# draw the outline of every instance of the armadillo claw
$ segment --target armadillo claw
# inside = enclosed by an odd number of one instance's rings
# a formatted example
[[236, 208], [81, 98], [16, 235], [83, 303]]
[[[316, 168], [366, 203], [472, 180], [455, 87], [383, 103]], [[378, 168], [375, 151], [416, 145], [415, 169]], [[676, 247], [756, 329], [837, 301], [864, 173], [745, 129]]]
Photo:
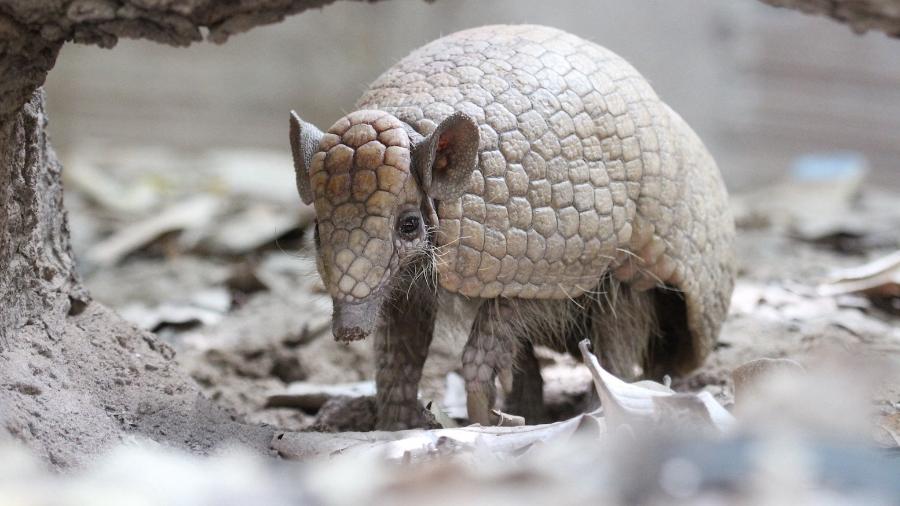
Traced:
[[485, 384], [484, 387], [473, 390], [468, 390], [467, 395], [467, 409], [469, 421], [474, 424], [479, 424], [483, 426], [490, 426], [499, 424], [499, 418], [493, 410], [493, 400], [494, 402], [493, 388]]
[[498, 376], [499, 378], [501, 387], [503, 391], [504, 395], [508, 395], [512, 392], [513, 386], [513, 372], [511, 368], [505, 368], [500, 371]]

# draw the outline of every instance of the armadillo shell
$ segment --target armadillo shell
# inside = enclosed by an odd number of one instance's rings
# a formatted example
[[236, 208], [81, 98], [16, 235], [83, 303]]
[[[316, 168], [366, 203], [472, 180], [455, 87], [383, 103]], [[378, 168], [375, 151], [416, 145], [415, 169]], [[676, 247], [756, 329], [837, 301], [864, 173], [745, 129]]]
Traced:
[[480, 123], [481, 144], [478, 164], [465, 195], [460, 200], [438, 202], [438, 268], [441, 285], [447, 290], [472, 297], [567, 298], [590, 292], [607, 272], [642, 289], [662, 286], [682, 292], [689, 333], [688, 356], [678, 361], [688, 368], [700, 363], [713, 346], [726, 313], [733, 284], [733, 222], [727, 206], [727, 195], [714, 160], [688, 125], [659, 99], [646, 80], [628, 62], [601, 46], [556, 29], [525, 25], [481, 27], [452, 34], [418, 49], [380, 76], [358, 101], [358, 108], [387, 110], [425, 135], [452, 112], [463, 111]]

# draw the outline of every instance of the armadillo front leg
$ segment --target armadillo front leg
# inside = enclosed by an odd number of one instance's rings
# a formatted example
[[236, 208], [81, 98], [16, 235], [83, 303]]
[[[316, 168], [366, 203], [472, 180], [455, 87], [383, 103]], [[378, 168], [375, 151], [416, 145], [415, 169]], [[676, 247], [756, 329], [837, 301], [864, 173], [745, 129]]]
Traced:
[[377, 428], [381, 430], [399, 430], [425, 426], [423, 411], [417, 400], [418, 387], [423, 367], [433, 335], [435, 318], [436, 300], [434, 293], [424, 289], [414, 287], [408, 291], [404, 291], [395, 301], [387, 304], [384, 324], [379, 328], [375, 337]]
[[504, 324], [504, 318], [510, 318], [509, 308], [499, 299], [485, 301], [481, 306], [464, 349], [462, 364], [467, 396], [467, 409], [470, 422], [485, 425], [494, 425], [497, 417], [492, 411], [496, 398], [495, 378], [500, 374], [511, 371], [516, 347], [516, 342], [509, 325]]

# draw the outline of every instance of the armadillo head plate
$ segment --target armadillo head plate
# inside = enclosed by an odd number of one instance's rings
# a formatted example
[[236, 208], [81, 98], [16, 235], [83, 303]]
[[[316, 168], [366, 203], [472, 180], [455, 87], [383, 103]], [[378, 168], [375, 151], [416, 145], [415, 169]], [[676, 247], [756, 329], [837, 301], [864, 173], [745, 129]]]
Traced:
[[[418, 255], [430, 256], [429, 228], [435, 225], [431, 193], [439, 194], [441, 198], [458, 198], [475, 167], [478, 138], [477, 125], [467, 117], [453, 115], [440, 125], [428, 137], [422, 137], [386, 111], [360, 110], [343, 117], [318, 139], [318, 149], [306, 159], [301, 149], [294, 152], [301, 197], [305, 192], [314, 205], [317, 217], [316, 238], [318, 271], [334, 302], [334, 334], [337, 339], [349, 341], [363, 338], [372, 333], [391, 283], [402, 267]], [[309, 145], [309, 138], [295, 141], [294, 146]], [[298, 127], [295, 132], [318, 132], [313, 128]]]
[[[320, 140], [318, 152], [313, 155], [309, 169], [310, 186], [317, 217], [317, 263], [319, 272], [335, 303], [335, 337], [344, 340], [360, 339], [371, 333], [378, 315], [385, 286], [402, 259], [412, 253], [423, 250], [426, 242], [422, 217], [420, 192], [411, 171], [410, 137], [400, 121], [390, 114], [381, 111], [365, 110], [352, 113], [337, 121]], [[403, 237], [398, 231], [403, 227]]]

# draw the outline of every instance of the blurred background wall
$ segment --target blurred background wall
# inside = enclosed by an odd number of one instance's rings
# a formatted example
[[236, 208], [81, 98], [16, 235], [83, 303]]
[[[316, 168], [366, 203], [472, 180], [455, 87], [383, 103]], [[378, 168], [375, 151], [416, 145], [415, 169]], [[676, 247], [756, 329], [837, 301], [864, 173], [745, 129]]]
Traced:
[[351, 110], [358, 95], [377, 75], [415, 47], [458, 29], [492, 23], [537, 23], [555, 26], [602, 44], [625, 57], [648, 78], [662, 98], [685, 117], [711, 148], [732, 190], [748, 189], [781, 176], [796, 156], [811, 152], [850, 150], [862, 152], [870, 161], [873, 181], [900, 187], [900, 41], [875, 33], [859, 37], [833, 21], [769, 7], [752, 0], [439, 0], [431, 5], [418, 0], [396, 0], [374, 4], [343, 2], [240, 35], [221, 47], [204, 44], [180, 50], [145, 42], [122, 41], [112, 52], [68, 44], [47, 82], [50, 103], [51, 133], [64, 163], [72, 152], [99, 139], [122, 145], [161, 145], [194, 151], [223, 146], [274, 149], [287, 153], [287, 111], [293, 108], [325, 130], [344, 112]]

